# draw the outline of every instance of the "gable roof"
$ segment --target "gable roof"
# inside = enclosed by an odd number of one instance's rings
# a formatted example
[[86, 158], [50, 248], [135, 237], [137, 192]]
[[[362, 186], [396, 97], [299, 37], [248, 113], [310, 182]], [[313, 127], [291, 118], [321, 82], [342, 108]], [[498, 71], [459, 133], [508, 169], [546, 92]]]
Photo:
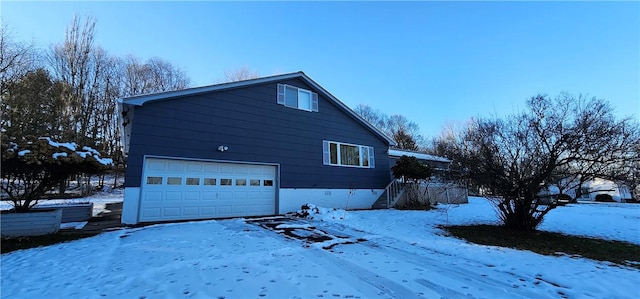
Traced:
[[168, 100], [180, 97], [220, 91], [230, 89], [243, 87], [260, 84], [268, 83], [297, 78], [302, 80], [306, 83], [311, 86], [323, 96], [331, 101], [340, 109], [346, 113], [359, 123], [368, 129], [391, 146], [395, 145], [394, 141], [371, 124], [309, 77], [301, 71], [297, 72], [284, 74], [233, 82], [190, 88], [179, 90], [139, 95], [125, 98], [119, 99], [119, 104], [126, 105], [141, 106], [146, 103], [158, 101]]

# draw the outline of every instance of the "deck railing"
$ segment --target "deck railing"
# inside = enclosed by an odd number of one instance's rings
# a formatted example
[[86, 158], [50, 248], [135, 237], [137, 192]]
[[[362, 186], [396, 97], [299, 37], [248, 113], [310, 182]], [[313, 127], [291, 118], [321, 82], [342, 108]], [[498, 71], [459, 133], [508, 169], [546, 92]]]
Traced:
[[404, 192], [404, 185], [401, 181], [397, 180], [393, 180], [393, 181], [389, 183], [385, 189], [385, 190], [387, 197], [387, 208], [388, 208], [392, 207], [392, 203], [395, 204], [395, 203], [403, 192]]

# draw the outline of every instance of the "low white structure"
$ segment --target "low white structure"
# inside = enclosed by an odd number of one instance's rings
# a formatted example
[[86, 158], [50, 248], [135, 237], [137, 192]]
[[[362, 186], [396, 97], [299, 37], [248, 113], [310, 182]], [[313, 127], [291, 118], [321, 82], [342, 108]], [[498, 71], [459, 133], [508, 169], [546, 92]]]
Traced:
[[[597, 196], [603, 194], [609, 195], [615, 202], [627, 202], [632, 200], [632, 195], [628, 186], [604, 179], [600, 178], [596, 178], [585, 182], [579, 187], [577, 180], [571, 181], [567, 180], [562, 183], [566, 188], [562, 193], [565, 194], [578, 201], [595, 201]], [[561, 192], [557, 185], [550, 185], [539, 194], [542, 196], [557, 196]], [[580, 187], [581, 192], [577, 192]], [[579, 193], [581, 196], [577, 197]]]
[[577, 200], [586, 201], [595, 201], [597, 195], [603, 194], [607, 194], [611, 196], [614, 201], [619, 202], [626, 202], [632, 199], [631, 193], [628, 187], [609, 180], [597, 178], [587, 182], [582, 185], [582, 190], [580, 198], [577, 198]]

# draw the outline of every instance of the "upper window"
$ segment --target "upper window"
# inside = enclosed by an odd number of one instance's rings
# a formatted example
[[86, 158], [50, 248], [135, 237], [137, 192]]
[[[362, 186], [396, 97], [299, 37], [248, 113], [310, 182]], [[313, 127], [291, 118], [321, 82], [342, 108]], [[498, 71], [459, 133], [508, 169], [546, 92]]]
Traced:
[[323, 164], [326, 165], [347, 166], [352, 167], [375, 168], [374, 157], [374, 151], [373, 147], [329, 141], [323, 141]]
[[318, 111], [318, 95], [315, 93], [305, 89], [299, 88], [293, 86], [282, 84], [278, 84], [278, 90], [277, 103], [285, 106], [302, 110], [309, 111]]

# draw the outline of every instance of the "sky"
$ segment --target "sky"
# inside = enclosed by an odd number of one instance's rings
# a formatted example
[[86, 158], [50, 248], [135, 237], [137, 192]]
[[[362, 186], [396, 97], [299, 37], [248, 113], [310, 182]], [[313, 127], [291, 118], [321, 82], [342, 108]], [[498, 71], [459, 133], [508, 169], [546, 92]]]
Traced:
[[227, 71], [247, 67], [263, 76], [302, 71], [351, 108], [362, 103], [389, 115], [400, 114], [417, 123], [426, 138], [436, 137], [446, 124], [463, 122], [472, 117], [500, 117], [525, 109], [525, 100], [541, 93], [555, 98], [562, 92], [609, 100], [619, 117], [630, 116], [640, 120], [640, 1], [618, 2], [457, 2], [218, 2], [214, 1], [174, 2], [121, 1], [117, 2], [74, 1], [66, 2], [1, 1], [0, 9], [1, 22], [11, 28], [16, 40], [34, 43], [44, 49], [63, 40], [65, 29], [76, 15], [96, 18], [96, 44], [117, 56], [133, 55], [143, 59], [160, 57], [183, 69], [190, 76], [192, 87], [218, 83]]
[[[437, 226], [445, 225], [494, 224], [498, 221], [493, 206], [485, 198], [469, 197], [469, 203], [457, 205], [439, 204], [434, 211], [380, 210], [347, 211], [320, 207], [306, 219], [279, 218], [210, 220], [162, 224], [111, 230], [90, 238], [1, 254], [0, 261], [1, 298], [321, 298], [631, 298], [638, 298], [640, 273], [637, 268], [592, 260], [559, 252], [554, 255], [543, 255], [524, 250], [475, 244], [450, 236]], [[584, 203], [557, 207], [547, 215], [539, 230], [640, 244], [640, 227], [636, 224], [640, 213], [640, 205], [613, 203]], [[88, 198], [92, 202], [103, 203], [108, 194]], [[110, 199], [122, 202], [123, 193], [116, 193]]]

